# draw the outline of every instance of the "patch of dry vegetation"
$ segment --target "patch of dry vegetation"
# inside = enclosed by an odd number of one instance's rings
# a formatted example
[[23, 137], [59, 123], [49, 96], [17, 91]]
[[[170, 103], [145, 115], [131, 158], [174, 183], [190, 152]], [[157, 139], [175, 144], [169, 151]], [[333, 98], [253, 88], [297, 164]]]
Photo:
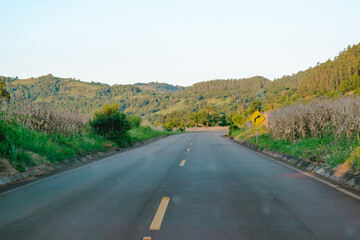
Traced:
[[40, 131], [47, 133], [56, 133], [73, 134], [81, 130], [88, 121], [88, 117], [87, 116], [76, 113], [62, 111], [55, 108], [52, 108], [44, 104], [31, 102], [27, 103], [25, 102], [19, 103], [7, 104], [3, 107], [5, 108], [4, 115], [5, 119], [16, 122], [20, 124], [25, 126], [30, 129]]
[[304, 105], [303, 103], [299, 103], [272, 111], [269, 114], [269, 128], [274, 139], [286, 139], [292, 142], [299, 139], [303, 139], [307, 137], [317, 137], [330, 131], [335, 137], [339, 137], [343, 135], [347, 137], [355, 137], [359, 138], [360, 130], [360, 96], [352, 97], [351, 96], [328, 101], [330, 100], [316, 100]]

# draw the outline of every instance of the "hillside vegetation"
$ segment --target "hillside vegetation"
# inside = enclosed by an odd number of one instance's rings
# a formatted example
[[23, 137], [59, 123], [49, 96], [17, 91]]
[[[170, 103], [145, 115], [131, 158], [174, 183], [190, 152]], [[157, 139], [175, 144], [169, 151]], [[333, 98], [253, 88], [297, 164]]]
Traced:
[[[238, 79], [216, 80], [197, 83], [189, 87], [174, 86], [162, 83], [150, 83], [146, 84], [140, 83], [132, 85], [116, 85], [110, 86], [106, 84], [82, 82], [76, 79], [55, 77], [50, 74], [42, 77], [26, 79], [3, 77], [12, 102], [27, 100], [45, 103], [60, 109], [91, 115], [94, 110], [107, 103], [111, 104], [118, 103], [122, 111], [128, 115], [138, 115], [153, 123], [162, 125], [177, 118], [181, 118], [185, 125], [196, 125], [191, 119], [191, 114], [198, 112], [207, 108], [216, 109], [218, 115], [227, 120], [218, 124], [229, 124], [235, 114], [246, 115], [251, 106], [252, 102], [256, 100], [260, 102], [262, 111], [269, 111], [301, 100], [307, 102], [312, 99], [324, 96], [330, 97], [343, 95], [347, 92], [355, 90], [355, 94], [359, 93], [360, 53], [360, 43], [343, 50], [333, 59], [292, 75], [283, 77], [272, 81], [260, 76], [244, 79]], [[210, 124], [209, 120], [206, 124]]]

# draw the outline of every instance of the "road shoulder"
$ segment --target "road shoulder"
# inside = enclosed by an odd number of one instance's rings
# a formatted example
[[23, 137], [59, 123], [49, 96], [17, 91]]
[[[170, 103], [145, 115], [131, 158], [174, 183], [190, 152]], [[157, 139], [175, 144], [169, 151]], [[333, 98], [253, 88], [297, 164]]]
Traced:
[[103, 152], [100, 151], [89, 154], [83, 156], [79, 156], [71, 159], [66, 159], [59, 163], [34, 169], [20, 173], [17, 173], [9, 175], [4, 175], [0, 174], [0, 193], [2, 193], [23, 185], [33, 182], [39, 179], [51, 176], [68, 170], [86, 165], [103, 159], [117, 154], [123, 152], [127, 151], [155, 142], [164, 138], [169, 135], [164, 135], [156, 137], [140, 142], [136, 142], [133, 146], [122, 148], [113, 148]]
[[261, 148], [260, 146], [238, 139], [234, 139], [225, 135], [224, 137], [232, 141], [257, 153], [267, 157], [273, 160], [276, 160], [285, 165], [295, 170], [303, 173], [308, 176], [313, 178], [330, 186], [336, 188], [344, 193], [349, 192], [348, 196], [349, 195], [359, 200], [360, 200], [360, 176], [354, 174], [350, 172], [347, 172], [342, 175], [336, 175], [334, 170], [325, 168], [323, 165], [317, 165], [317, 164], [301, 158], [275, 151], [265, 148]]

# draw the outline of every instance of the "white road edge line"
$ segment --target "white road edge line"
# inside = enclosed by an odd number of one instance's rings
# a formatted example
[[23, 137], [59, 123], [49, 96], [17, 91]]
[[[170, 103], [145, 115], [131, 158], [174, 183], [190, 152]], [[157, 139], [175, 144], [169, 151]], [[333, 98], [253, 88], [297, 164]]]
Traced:
[[260, 153], [253, 150], [240, 145], [240, 146], [249, 150], [256, 154], [269, 159], [275, 162], [283, 165], [300, 173], [306, 176], [318, 181], [335, 189], [351, 197], [360, 201], [360, 196], [357, 195], [345, 189], [341, 188], [341, 186], [339, 186], [332, 184], [313, 175], [312, 174], [296, 168], [280, 161], [272, 158]]

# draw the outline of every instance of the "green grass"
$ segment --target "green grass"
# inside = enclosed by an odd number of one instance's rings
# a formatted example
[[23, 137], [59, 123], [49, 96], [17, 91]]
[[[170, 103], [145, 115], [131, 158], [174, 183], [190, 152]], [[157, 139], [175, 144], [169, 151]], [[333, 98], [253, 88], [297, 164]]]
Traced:
[[348, 159], [346, 160], [351, 164], [352, 162], [353, 166], [353, 169], [356, 171], [360, 171], [360, 146], [358, 146], [352, 153]]
[[[27, 167], [32, 167], [44, 161], [55, 163], [56, 162], [61, 162], [62, 160], [72, 158], [98, 151], [104, 151], [108, 148], [117, 146], [116, 143], [110, 141], [94, 133], [88, 128], [72, 135], [60, 134], [48, 134], [43, 132], [31, 130], [23, 126], [14, 123], [10, 124], [0, 120], [0, 156], [8, 159], [10, 164], [15, 167], [18, 171], [25, 171]], [[136, 142], [145, 140], [162, 135], [174, 133], [162, 132], [152, 129], [149, 127], [139, 126], [128, 131], [129, 141], [130, 145]]]
[[148, 140], [148, 139], [163, 135], [165, 135], [168, 133], [159, 131], [153, 129], [148, 126], [139, 126], [141, 127], [130, 129], [128, 132], [130, 138], [130, 142], [133, 143], [140, 141]]
[[[239, 128], [241, 129], [236, 130], [231, 133], [231, 136], [236, 137], [240, 139], [246, 140], [249, 137], [256, 134], [256, 129], [254, 128], [248, 129], [244, 127]], [[268, 133], [268, 130], [266, 128], [260, 127], [258, 129], [258, 134], [264, 134]]]
[[78, 133], [74, 135], [54, 134], [47, 134], [42, 132], [36, 131], [32, 131], [20, 126], [19, 126], [14, 129], [15, 133], [19, 138], [18, 146], [22, 149], [30, 151], [45, 157], [52, 162], [60, 161], [64, 159], [72, 158], [76, 156], [83, 155], [92, 152], [105, 150], [106, 148], [104, 144], [109, 141], [101, 137], [90, 132], [83, 131]]
[[74, 135], [56, 134], [48, 134], [38, 131], [30, 130], [18, 124], [11, 124], [9, 127], [1, 129], [4, 133], [5, 137], [0, 143], [1, 156], [9, 159], [9, 161], [18, 171], [24, 171], [26, 167], [31, 167], [36, 165], [36, 159], [32, 159], [30, 152], [40, 156], [51, 162], [59, 162], [62, 160], [86, 154], [97, 151], [104, 151], [107, 147], [116, 146], [115, 144], [87, 130], [84, 130]]
[[[343, 136], [339, 138], [335, 138], [331, 133], [317, 137], [309, 137], [292, 143], [286, 140], [276, 140], [272, 139], [271, 135], [264, 130], [259, 129], [258, 142], [257, 144], [262, 147], [266, 147], [270, 149], [306, 159], [315, 156], [317, 160], [324, 160], [329, 168], [332, 168], [344, 162], [351, 156], [354, 158], [353, 165], [353, 169], [360, 169], [360, 150], [358, 146], [358, 155], [351, 155], [354, 150], [360, 143], [356, 138], [350, 138]], [[255, 130], [245, 130], [245, 128], [241, 128], [238, 130], [233, 132], [231, 136], [237, 137], [251, 143], [256, 143], [256, 136], [247, 136], [254, 134]]]

